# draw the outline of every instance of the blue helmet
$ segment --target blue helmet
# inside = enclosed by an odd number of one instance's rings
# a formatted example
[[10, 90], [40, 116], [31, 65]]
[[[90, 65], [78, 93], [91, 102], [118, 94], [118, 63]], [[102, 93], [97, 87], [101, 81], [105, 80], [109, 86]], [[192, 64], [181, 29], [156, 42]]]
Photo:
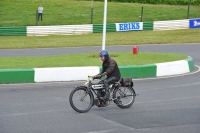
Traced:
[[99, 54], [99, 57], [103, 57], [104, 56], [106, 60], [109, 58], [109, 55], [107, 51], [105, 50], [101, 50]]

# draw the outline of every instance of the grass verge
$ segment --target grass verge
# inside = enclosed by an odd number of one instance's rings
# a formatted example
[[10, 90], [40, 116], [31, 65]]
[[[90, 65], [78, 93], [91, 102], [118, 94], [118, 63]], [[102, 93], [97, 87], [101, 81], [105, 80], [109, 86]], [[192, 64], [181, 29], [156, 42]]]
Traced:
[[[0, 26], [31, 26], [36, 25], [36, 11], [39, 5], [42, 4], [44, 8], [43, 17], [43, 21], [39, 21], [37, 25], [59, 25], [82, 24], [89, 24], [91, 21], [91, 1], [62, 0], [0, 0], [0, 16], [1, 20], [0, 22]], [[125, 22], [129, 22], [140, 21], [141, 9], [143, 5], [144, 9], [143, 16], [143, 21], [171, 20], [186, 19], [187, 17], [187, 12], [188, 6], [176, 5], [161, 5], [130, 3], [126, 3], [108, 2], [107, 22], [110, 23]], [[103, 21], [104, 2], [98, 2], [94, 1], [93, 8], [94, 9], [93, 16], [93, 24], [101, 24]], [[191, 5], [190, 10], [189, 18], [195, 18], [199, 17], [200, 10], [199, 6], [195, 6]]]
[[[0, 69], [11, 68], [35, 68], [56, 67], [64, 67], [85, 66], [101, 66], [101, 62], [97, 54], [99, 53], [88, 53], [86, 54], [78, 54], [62, 55], [50, 56], [30, 57], [12, 57], [0, 58]], [[173, 61], [186, 59], [188, 57], [185, 55], [180, 54], [164, 53], [154, 53], [142, 52], [138, 53], [140, 54], [134, 55], [130, 52], [121, 52], [113, 53], [111, 52], [110, 54], [117, 62], [119, 66], [134, 65], [150, 64], [154, 63], [169, 62]]]
[[[29, 37], [21, 36], [1, 36], [0, 39], [0, 49], [11, 49], [32, 48], [45, 48], [66, 47], [73, 47], [94, 46], [101, 46], [102, 44], [102, 34], [89, 34], [85, 35], [70, 35], [66, 36], [62, 35], [56, 36], [58, 35], [50, 36], [33, 36]], [[155, 44], [174, 43], [172, 44], [179, 43], [196, 43], [200, 42], [200, 29], [187, 29], [185, 30], [161, 31], [156, 31], [128, 32], [123, 32], [107, 33], [106, 41], [106, 45], [108, 46], [115, 45], [120, 45], [141, 44]]]

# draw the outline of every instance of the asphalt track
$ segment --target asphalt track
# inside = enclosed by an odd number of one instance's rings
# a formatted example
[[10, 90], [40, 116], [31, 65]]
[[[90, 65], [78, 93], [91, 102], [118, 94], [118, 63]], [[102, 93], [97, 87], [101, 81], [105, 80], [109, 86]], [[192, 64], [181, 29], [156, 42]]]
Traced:
[[[200, 133], [200, 74], [196, 68], [196, 73], [184, 76], [155, 79], [137, 80], [134, 81], [134, 89], [138, 95], [135, 102], [131, 108], [127, 109], [121, 109], [113, 104], [105, 108], [93, 107], [88, 113], [80, 114], [74, 111], [70, 106], [68, 97], [74, 86], [83, 84], [83, 82], [64, 82], [50, 83], [28, 84], [22, 84], [0, 85], [0, 133]], [[0, 56], [28, 56], [60, 54], [69, 54], [76, 53], [95, 52], [100, 50], [100, 47], [88, 47], [86, 48], [64, 48], [56, 49], [10, 50], [0, 50]], [[166, 45], [146, 45], [140, 46], [140, 51], [153, 52], [181, 53], [186, 54], [194, 58], [195, 62], [195, 65], [200, 66], [200, 58], [199, 54], [200, 44], [192, 44], [172, 45], [168, 44]], [[112, 47], [107, 47], [107, 50], [112, 51], [131, 51], [133, 46], [114, 46]]]

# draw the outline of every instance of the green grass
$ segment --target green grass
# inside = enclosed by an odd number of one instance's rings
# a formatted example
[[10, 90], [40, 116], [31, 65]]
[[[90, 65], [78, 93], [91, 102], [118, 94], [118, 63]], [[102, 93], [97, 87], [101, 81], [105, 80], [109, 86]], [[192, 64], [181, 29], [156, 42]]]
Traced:
[[[39, 21], [39, 25], [59, 25], [82, 24], [89, 24], [91, 21], [91, 1], [62, 0], [0, 0], [0, 16], [1, 20], [0, 22], [0, 26], [27, 26], [36, 25], [36, 10], [41, 3], [44, 7], [44, 11], [43, 15], [44, 19], [43, 21]], [[148, 4], [128, 3], [124, 3], [108, 2], [108, 6], [107, 21], [109, 23], [125, 22], [129, 22], [140, 21], [141, 7], [143, 6], [144, 8], [143, 21], [172, 20], [186, 19], [187, 15], [187, 6], [175, 5], [156, 5]], [[94, 10], [93, 23], [98, 24], [103, 23], [103, 14], [104, 2], [94, 2]], [[189, 18], [195, 18], [200, 17], [200, 9], [199, 5], [195, 6], [190, 6], [190, 13]]]
[[[101, 46], [102, 44], [102, 34], [89, 34], [85, 35], [74, 35], [66, 36], [62, 35], [58, 36], [33, 36], [29, 37], [23, 36], [5, 36], [0, 37], [0, 49], [8, 49], [29, 48], [44, 48], [65, 47], [73, 47], [94, 46]], [[123, 32], [107, 33], [106, 42], [106, 46], [117, 45], [147, 44], [151, 44], [178, 43], [196, 43], [200, 42], [200, 29], [188, 29], [186, 30], [162, 31], [155, 31], [129, 32]]]
[[[100, 60], [96, 55], [98, 53], [88, 53], [86, 54], [81, 54], [61, 55], [52, 56], [32, 57], [12, 57], [0, 58], [0, 67], [1, 69], [6, 68], [34, 68], [55, 67], [62, 67], [83, 66], [101, 66], [102, 62]], [[153, 53], [141, 52], [137, 55], [133, 55], [131, 51], [130, 52], [126, 52], [110, 53], [117, 62], [119, 66], [131, 65], [135, 65], [150, 64], [155, 63], [168, 62], [178, 60], [186, 59], [188, 57], [185, 55], [180, 54], [164, 53]]]

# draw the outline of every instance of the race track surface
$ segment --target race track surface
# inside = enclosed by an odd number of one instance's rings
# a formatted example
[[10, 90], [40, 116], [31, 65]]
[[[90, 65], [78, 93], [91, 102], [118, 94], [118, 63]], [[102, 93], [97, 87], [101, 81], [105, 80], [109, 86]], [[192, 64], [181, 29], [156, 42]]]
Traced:
[[[128, 109], [121, 109], [112, 103], [109, 107], [103, 108], [93, 107], [89, 112], [82, 114], [75, 112], [71, 107], [69, 103], [69, 95], [73, 88], [78, 85], [85, 83], [81, 81], [75, 82], [40, 83], [36, 84], [20, 84], [0, 85], [0, 133], [58, 133], [200, 133], [200, 74], [198, 71], [198, 67], [196, 67], [196, 73], [184, 76], [155, 79], [134, 80], [134, 89], [138, 95], [132, 107]], [[156, 52], [179, 53], [186, 54], [194, 58], [195, 65], [200, 66], [200, 58], [199, 53], [200, 45], [196, 44], [184, 44], [182, 45], [146, 45], [140, 46], [140, 51], [147, 52]], [[76, 51], [77, 53], [92, 52], [100, 51], [100, 47], [90, 47], [86, 48], [73, 48], [70, 50], [69, 48], [55, 49], [46, 49], [24, 50], [25, 52], [17, 53], [22, 50], [14, 50], [11, 53], [7, 52], [13, 50], [0, 50], [0, 56], [32, 56], [40, 54], [40, 55], [63, 54], [73, 54], [68, 51]], [[116, 46], [114, 47], [108, 47], [108, 51], [130, 51], [133, 46]]]

